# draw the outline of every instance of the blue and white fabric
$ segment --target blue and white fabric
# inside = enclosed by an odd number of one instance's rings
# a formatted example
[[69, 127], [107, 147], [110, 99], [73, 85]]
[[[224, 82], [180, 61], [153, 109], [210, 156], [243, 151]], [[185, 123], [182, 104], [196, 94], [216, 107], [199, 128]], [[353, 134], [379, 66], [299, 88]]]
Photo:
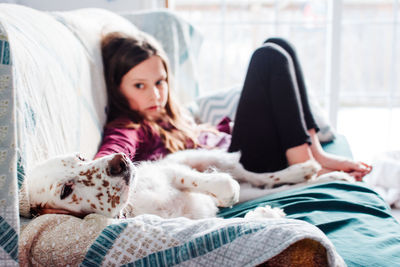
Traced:
[[228, 219], [213, 218], [200, 220], [190, 220], [183, 217], [165, 220], [153, 215], [144, 215], [114, 223], [106, 227], [90, 247], [83, 261], [82, 266], [187, 266], [255, 266], [262, 263], [275, 256], [297, 241], [307, 238], [320, 242], [327, 250], [328, 261], [331, 266], [346, 266], [330, 242], [318, 228], [302, 221], [282, 219], [258, 219], [246, 220], [242, 218]]
[[13, 84], [12, 61], [10, 51], [10, 45], [7, 33], [4, 27], [0, 23], [0, 261], [2, 266], [18, 266], [18, 239], [19, 223], [17, 173], [17, 145], [15, 123], [15, 100]]

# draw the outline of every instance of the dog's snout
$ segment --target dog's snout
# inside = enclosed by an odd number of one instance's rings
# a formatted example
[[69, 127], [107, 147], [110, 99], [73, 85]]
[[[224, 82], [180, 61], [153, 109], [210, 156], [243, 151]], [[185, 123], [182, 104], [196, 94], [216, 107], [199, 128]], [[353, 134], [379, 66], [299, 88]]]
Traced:
[[119, 175], [123, 173], [127, 170], [128, 166], [128, 160], [124, 154], [117, 154], [110, 160], [109, 165], [110, 174], [113, 175]]

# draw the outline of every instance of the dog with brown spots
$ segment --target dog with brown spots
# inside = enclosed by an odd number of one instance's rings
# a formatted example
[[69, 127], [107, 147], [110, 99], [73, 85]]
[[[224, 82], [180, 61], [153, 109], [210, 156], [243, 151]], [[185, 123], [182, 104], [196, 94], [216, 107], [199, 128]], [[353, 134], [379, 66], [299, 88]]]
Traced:
[[[56, 213], [61, 214], [70, 214], [81, 217], [91, 213], [96, 213], [111, 217], [121, 216], [132, 217], [142, 214], [153, 214], [166, 218], [170, 218], [183, 216], [193, 219], [212, 217], [216, 215], [219, 207], [229, 207], [238, 202], [241, 194], [240, 201], [248, 200], [274, 191], [276, 185], [285, 184], [306, 184], [316, 181], [343, 179], [343, 175], [332, 175], [323, 179], [315, 177], [320, 168], [319, 164], [313, 160], [291, 166], [281, 171], [270, 173], [253, 173], [245, 170], [239, 162], [240, 153], [228, 153], [221, 150], [185, 150], [168, 155], [165, 159], [149, 162], [141, 162], [135, 165], [122, 153], [113, 154], [94, 160], [86, 160], [79, 155], [73, 155], [61, 156], [50, 159], [36, 166], [27, 176], [27, 184], [29, 200], [32, 214]], [[266, 206], [255, 210], [247, 215], [254, 217], [281, 217], [285, 215], [282, 210]], [[344, 176], [345, 180], [349, 178]]]

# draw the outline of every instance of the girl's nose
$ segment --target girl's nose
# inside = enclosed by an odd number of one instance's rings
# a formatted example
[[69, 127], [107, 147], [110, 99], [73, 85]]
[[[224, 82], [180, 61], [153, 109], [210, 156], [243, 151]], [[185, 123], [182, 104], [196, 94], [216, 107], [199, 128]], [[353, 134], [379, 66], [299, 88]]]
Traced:
[[160, 99], [160, 93], [157, 87], [153, 87], [152, 94], [153, 97], [155, 97], [155, 99]]

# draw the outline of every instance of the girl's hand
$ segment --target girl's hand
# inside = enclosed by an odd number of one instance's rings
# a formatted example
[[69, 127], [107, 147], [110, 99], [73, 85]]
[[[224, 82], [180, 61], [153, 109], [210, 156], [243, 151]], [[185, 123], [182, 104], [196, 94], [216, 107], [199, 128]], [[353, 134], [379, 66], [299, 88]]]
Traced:
[[356, 180], [357, 181], [362, 181], [363, 177], [368, 174], [372, 171], [372, 166], [369, 165], [363, 162], [358, 162], [361, 166], [356, 170], [354, 170], [349, 172], [348, 171], [349, 175], [353, 176]]
[[362, 181], [363, 177], [371, 172], [372, 168], [373, 167], [363, 162], [359, 162], [344, 158], [328, 154], [325, 154], [323, 158], [320, 158], [319, 164], [320, 162], [322, 169], [320, 174], [325, 173], [332, 171], [342, 171], [347, 173], [352, 176], [358, 181]]
[[342, 171], [348, 172], [347, 173], [352, 176], [358, 181], [362, 181], [363, 177], [368, 174], [372, 171], [372, 166], [369, 165], [363, 162], [350, 162], [348, 167]]

